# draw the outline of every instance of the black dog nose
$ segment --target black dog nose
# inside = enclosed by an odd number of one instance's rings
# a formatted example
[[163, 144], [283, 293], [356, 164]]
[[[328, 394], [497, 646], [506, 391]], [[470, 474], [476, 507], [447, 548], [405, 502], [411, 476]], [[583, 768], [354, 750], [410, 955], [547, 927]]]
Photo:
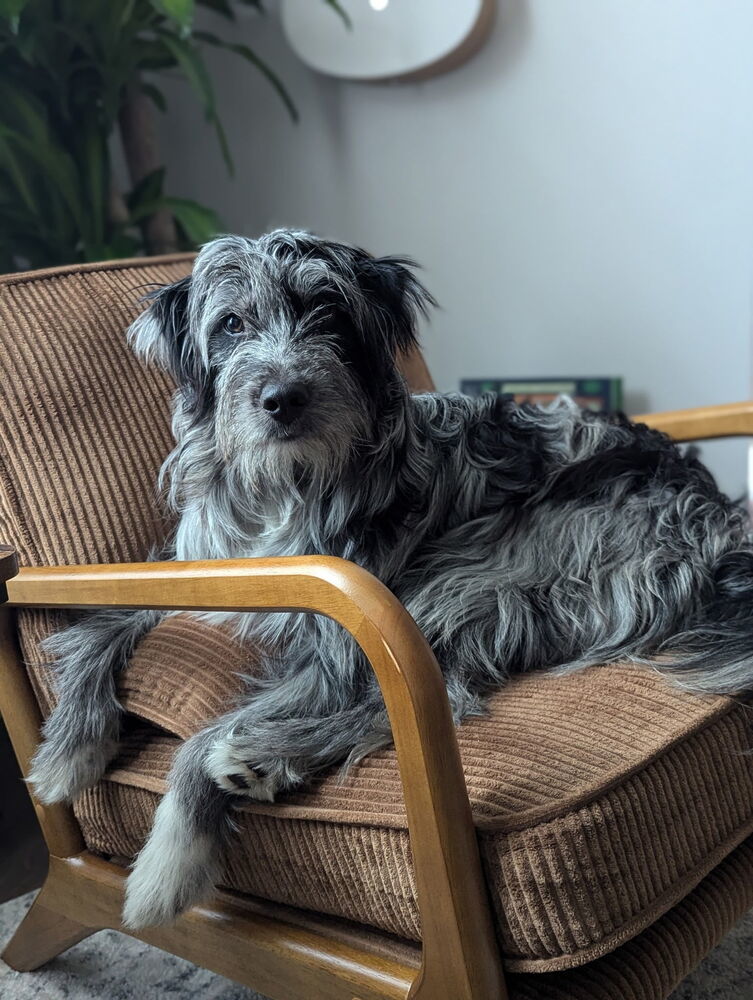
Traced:
[[262, 408], [273, 418], [281, 424], [289, 424], [299, 417], [308, 404], [310, 397], [310, 392], [304, 383], [296, 381], [297, 382], [269, 384], [264, 387], [260, 400]]

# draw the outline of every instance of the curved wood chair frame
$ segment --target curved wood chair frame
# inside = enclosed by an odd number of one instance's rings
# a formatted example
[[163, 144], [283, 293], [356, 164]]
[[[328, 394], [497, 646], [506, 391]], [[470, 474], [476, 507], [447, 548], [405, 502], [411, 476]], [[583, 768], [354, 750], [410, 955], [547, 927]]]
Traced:
[[[12, 548], [0, 548], [0, 602], [6, 599], [0, 624], [0, 707], [24, 775], [37, 745], [42, 718], [18, 650], [10, 609], [34, 607], [77, 608], [120, 607], [124, 608], [306, 611], [327, 615], [348, 630], [364, 650], [380, 685], [391, 721], [406, 805], [422, 931], [422, 959], [420, 968], [329, 937], [326, 929], [304, 929], [245, 904], [241, 896], [220, 893], [210, 905], [196, 907], [171, 926], [146, 930], [134, 936], [250, 986], [276, 1000], [505, 1000], [507, 995], [450, 708], [440, 670], [429, 646], [408, 613], [386, 587], [360, 567], [338, 559], [318, 557], [255, 560], [79, 566], [18, 569]], [[71, 807], [64, 805], [47, 806], [34, 802], [51, 856], [49, 874], [35, 902], [2, 956], [18, 971], [36, 968], [95, 931], [107, 927], [119, 929], [126, 872], [87, 851]], [[681, 441], [753, 434], [753, 402], [635, 417]]]
[[[380, 684], [393, 730], [410, 832], [422, 933], [423, 959], [420, 970], [377, 967], [339, 945], [333, 956], [320, 941], [303, 949], [307, 971], [303, 992], [292, 990], [293, 955], [299, 951], [274, 940], [274, 969], [270, 969], [269, 954], [249, 956], [250, 985], [276, 996], [312, 1000], [316, 997], [370, 998], [393, 997], [499, 1000], [506, 995], [452, 717], [440, 669], [427, 642], [407, 612], [386, 587], [356, 564], [324, 556], [296, 558], [81, 566], [23, 569], [6, 581], [10, 607], [96, 608], [101, 607], [241, 611], [306, 611], [326, 615], [345, 627], [361, 646]], [[119, 916], [125, 873], [94, 858], [85, 850], [70, 806], [35, 804], [54, 864], [39, 898], [4, 954], [5, 962], [17, 968], [29, 965], [28, 940], [32, 931], [52, 924], [49, 911], [74, 920], [54, 948], [81, 940], [90, 925], [121, 928]], [[3, 642], [0, 702], [24, 775], [35, 746], [40, 720], [35, 700], [17, 664], [8, 633]], [[95, 909], [83, 883], [104, 873], [108, 876], [111, 906]], [[139, 935], [174, 951], [173, 933], [185, 938], [185, 918], [174, 927]], [[312, 991], [312, 954], [321, 980], [321, 994]], [[81, 909], [70, 907], [72, 882], [78, 884]], [[216, 923], [216, 909], [204, 923]], [[201, 920], [201, 907], [190, 919]], [[287, 961], [279, 962], [281, 948]]]

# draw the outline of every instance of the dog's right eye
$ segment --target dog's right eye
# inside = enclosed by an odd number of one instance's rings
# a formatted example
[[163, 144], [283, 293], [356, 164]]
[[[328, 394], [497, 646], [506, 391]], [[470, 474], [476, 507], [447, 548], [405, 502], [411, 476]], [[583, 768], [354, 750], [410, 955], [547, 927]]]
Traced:
[[237, 335], [244, 331], [244, 324], [242, 319], [236, 314], [230, 314], [222, 320], [222, 327], [228, 334]]

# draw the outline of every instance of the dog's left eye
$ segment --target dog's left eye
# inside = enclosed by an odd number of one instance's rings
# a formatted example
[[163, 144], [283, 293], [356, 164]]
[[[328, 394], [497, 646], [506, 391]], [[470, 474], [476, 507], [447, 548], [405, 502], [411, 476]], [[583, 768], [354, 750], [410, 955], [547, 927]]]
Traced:
[[244, 324], [242, 319], [236, 314], [230, 314], [223, 319], [222, 324], [223, 329], [230, 334], [237, 335], [244, 331]]

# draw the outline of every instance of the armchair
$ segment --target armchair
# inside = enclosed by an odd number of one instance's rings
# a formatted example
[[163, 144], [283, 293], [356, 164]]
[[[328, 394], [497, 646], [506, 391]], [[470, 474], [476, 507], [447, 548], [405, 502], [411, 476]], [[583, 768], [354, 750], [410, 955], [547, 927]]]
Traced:
[[[0, 536], [14, 546], [1, 553], [0, 708], [24, 774], [36, 745], [41, 721], [54, 696], [38, 639], [60, 625], [61, 610], [101, 607], [307, 611], [330, 616], [356, 637], [378, 678], [393, 728], [395, 747], [362, 764], [343, 786], [327, 778], [317, 788], [239, 810], [240, 837], [217, 897], [169, 925], [134, 935], [248, 985], [275, 1000], [503, 1000], [507, 996], [529, 1000], [662, 1000], [753, 902], [753, 760], [741, 752], [749, 746], [749, 710], [731, 698], [700, 699], [670, 688], [652, 673], [630, 668], [598, 668], [565, 678], [520, 677], [492, 700], [488, 718], [469, 721], [456, 735], [437, 661], [409, 615], [383, 585], [354, 564], [317, 557], [196, 563], [144, 563], [141, 559], [162, 530], [150, 491], [169, 443], [167, 380], [143, 370], [125, 349], [123, 334], [145, 282], [174, 280], [191, 267], [185, 256], [61, 269], [0, 278], [0, 348], [8, 391], [0, 416]], [[13, 969], [32, 970], [102, 927], [119, 928], [127, 861], [144, 837], [174, 746], [230, 698], [241, 654], [225, 633], [172, 617], [143, 642], [121, 682], [128, 715], [126, 749], [101, 784], [72, 807], [35, 805], [50, 853], [50, 871], [41, 892], [2, 956]], [[753, 434], [753, 403], [636, 418], [684, 439]], [[431, 385], [420, 357], [405, 364], [414, 387]]]

